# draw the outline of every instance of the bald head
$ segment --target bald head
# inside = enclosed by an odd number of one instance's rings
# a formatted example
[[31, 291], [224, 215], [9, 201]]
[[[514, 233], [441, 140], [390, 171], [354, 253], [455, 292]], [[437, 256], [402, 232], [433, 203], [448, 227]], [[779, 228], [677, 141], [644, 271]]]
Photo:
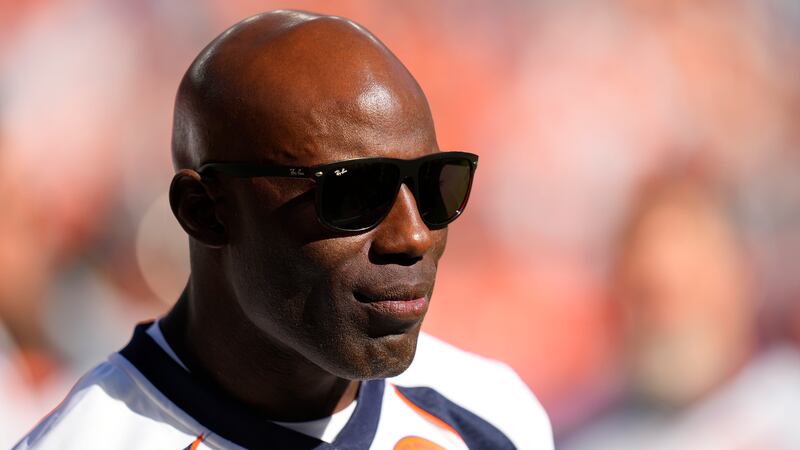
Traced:
[[[183, 78], [176, 100], [172, 146], [175, 169], [194, 169], [206, 161], [264, 161], [287, 164], [311, 164], [358, 156], [368, 156], [387, 142], [410, 141], [421, 147], [435, 147], [435, 135], [427, 101], [417, 83], [400, 61], [376, 38], [361, 26], [343, 18], [293, 11], [276, 11], [251, 17], [233, 26], [218, 37], [200, 53]], [[336, 149], [326, 148], [335, 141]]]
[[[204, 341], [196, 353], [204, 366], [230, 373], [231, 390], [241, 389], [242, 373], [262, 374], [248, 365], [263, 360], [266, 371], [280, 374], [280, 383], [266, 383], [257, 376], [251, 381], [259, 387], [243, 391], [244, 399], [270, 385], [281, 387], [314, 376], [342, 381], [396, 375], [410, 364], [447, 235], [447, 227], [429, 228], [423, 219], [413, 190], [419, 183], [402, 181], [387, 213], [373, 229], [350, 233], [324, 226], [320, 214], [323, 192], [324, 179], [271, 176], [235, 177], [217, 173], [201, 176], [197, 169], [205, 163], [238, 162], [250, 167], [282, 166], [305, 167], [362, 157], [378, 157], [413, 161], [439, 152], [430, 111], [421, 89], [402, 63], [379, 41], [359, 25], [345, 19], [292, 11], [277, 11], [249, 18], [230, 28], [206, 47], [188, 69], [177, 94], [172, 151], [177, 172], [170, 187], [170, 204], [178, 221], [190, 237], [191, 273], [188, 289], [191, 309], [175, 308], [176, 323], [187, 319], [196, 331], [191, 338]], [[364, 167], [367, 178], [352, 178], [353, 170], [347, 180], [375, 180], [364, 187], [364, 199], [332, 189], [326, 190], [326, 205], [354, 204], [365, 214], [376, 210], [368, 204], [388, 191], [383, 167]], [[417, 301], [418, 309], [400, 317], [369, 302], [379, 298]], [[305, 374], [286, 381], [281, 374]], [[308, 385], [326, 385], [318, 380], [303, 385], [304, 392]], [[434, 197], [439, 183], [430, 183]], [[276, 360], [287, 366], [275, 370]]]

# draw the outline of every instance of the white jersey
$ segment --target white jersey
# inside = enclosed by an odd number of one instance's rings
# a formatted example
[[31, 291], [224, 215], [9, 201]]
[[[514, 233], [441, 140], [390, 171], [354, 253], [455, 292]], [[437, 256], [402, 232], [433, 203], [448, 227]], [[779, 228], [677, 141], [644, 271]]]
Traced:
[[[287, 423], [274, 422], [244, 407], [214, 387], [192, 377], [163, 339], [156, 323], [138, 325], [127, 346], [81, 378], [62, 403], [16, 445], [15, 450], [89, 450], [94, 449], [137, 450], [277, 449], [400, 450], [470, 449], [474, 450], [531, 449], [553, 450], [553, 441], [549, 421], [541, 406], [518, 376], [506, 365], [467, 353], [425, 334], [421, 334], [415, 360], [405, 373], [393, 379], [362, 381], [355, 404], [330, 418], [311, 422]], [[332, 423], [336, 434], [325, 433]]]

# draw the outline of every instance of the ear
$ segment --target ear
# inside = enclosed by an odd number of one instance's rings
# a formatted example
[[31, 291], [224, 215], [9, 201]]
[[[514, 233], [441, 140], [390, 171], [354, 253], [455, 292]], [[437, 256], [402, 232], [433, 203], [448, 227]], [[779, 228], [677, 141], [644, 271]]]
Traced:
[[199, 242], [209, 247], [219, 248], [227, 243], [228, 237], [224, 224], [218, 219], [216, 200], [197, 172], [190, 169], [182, 169], [174, 176], [170, 186], [169, 199], [172, 211], [183, 229], [192, 237]]

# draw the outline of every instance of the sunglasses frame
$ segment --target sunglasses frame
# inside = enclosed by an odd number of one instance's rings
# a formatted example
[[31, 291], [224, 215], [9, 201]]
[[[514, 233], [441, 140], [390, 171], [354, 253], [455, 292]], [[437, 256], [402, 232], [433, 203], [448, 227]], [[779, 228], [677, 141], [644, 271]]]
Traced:
[[318, 221], [324, 226], [335, 231], [350, 233], [366, 232], [374, 228], [382, 222], [391, 210], [391, 205], [382, 216], [371, 225], [355, 229], [343, 228], [330, 223], [322, 216], [322, 193], [327, 179], [345, 174], [348, 168], [357, 165], [380, 163], [393, 165], [398, 168], [400, 174], [394, 195], [395, 201], [402, 184], [407, 184], [419, 205], [419, 195], [417, 183], [421, 166], [430, 161], [453, 159], [466, 159], [469, 163], [469, 183], [464, 199], [453, 217], [441, 223], [433, 223], [423, 220], [430, 229], [442, 228], [456, 219], [463, 213], [469, 198], [479, 157], [472, 153], [456, 151], [434, 153], [413, 159], [405, 159], [381, 157], [368, 157], [345, 160], [307, 167], [274, 165], [250, 162], [210, 162], [202, 164], [197, 171], [203, 178], [218, 173], [240, 178], [273, 177], [309, 179], [317, 184], [315, 191], [315, 210]]

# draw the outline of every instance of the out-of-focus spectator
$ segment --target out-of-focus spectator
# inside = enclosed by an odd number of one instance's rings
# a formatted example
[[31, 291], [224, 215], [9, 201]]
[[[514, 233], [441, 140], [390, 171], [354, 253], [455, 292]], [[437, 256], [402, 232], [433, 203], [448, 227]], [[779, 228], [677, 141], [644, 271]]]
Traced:
[[42, 318], [44, 312], [43, 293], [52, 270], [51, 259], [52, 250], [42, 238], [42, 225], [47, 219], [31, 202], [22, 180], [15, 176], [0, 141], [0, 202], [3, 212], [0, 216], [0, 406], [0, 447], [5, 448], [13, 444], [19, 432], [31, 426], [46, 409], [63, 396], [68, 383], [74, 381], [63, 373], [63, 361], [50, 350]]
[[623, 363], [625, 371], [623, 399], [597, 422], [565, 443], [565, 449], [691, 449], [724, 450], [767, 449], [786, 450], [800, 448], [800, 433], [795, 419], [800, 413], [800, 354], [788, 346], [758, 351], [754, 274], [741, 239], [724, 201], [710, 180], [695, 170], [677, 170], [660, 176], [646, 184], [625, 228], [614, 273], [613, 297], [619, 308], [624, 345]]
[[666, 407], [681, 408], [695, 401], [724, 382], [746, 362], [755, 347], [755, 300], [753, 294], [753, 277], [738, 235], [714, 192], [697, 177], [669, 174], [646, 185], [634, 210], [621, 244], [621, 253], [615, 275], [614, 298], [619, 303], [623, 317], [624, 339], [629, 360], [632, 388], [640, 397]]
[[[140, 17], [129, 15], [121, 3], [51, 1], [47, 2], [3, 2], [3, 24], [10, 20], [0, 47], [0, 235], [0, 448], [8, 448], [61, 400], [87, 366], [126, 341], [130, 325], [157, 312], [147, 295], [135, 296], [138, 272], [134, 251], [135, 224], [126, 226], [134, 232], [124, 235], [125, 223], [112, 220], [126, 217], [122, 201], [122, 175], [136, 142], [129, 122], [129, 115], [147, 105], [128, 100], [144, 98], [129, 88], [141, 69], [136, 35], [145, 34], [136, 27]], [[132, 250], [115, 262], [113, 253], [127, 246]], [[136, 197], [148, 192], [140, 177]], [[133, 167], [139, 175], [148, 173]]]

